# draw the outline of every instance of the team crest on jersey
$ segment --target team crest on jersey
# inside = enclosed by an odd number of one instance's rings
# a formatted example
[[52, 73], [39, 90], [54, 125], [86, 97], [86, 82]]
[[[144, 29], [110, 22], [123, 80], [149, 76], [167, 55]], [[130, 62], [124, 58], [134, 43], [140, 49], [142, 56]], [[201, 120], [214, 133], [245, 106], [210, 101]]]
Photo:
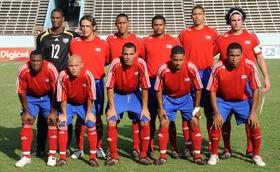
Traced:
[[189, 79], [191, 78], [188, 77], [184, 78], [185, 83], [186, 82], [189, 82], [191, 80]]
[[137, 71], [133, 73], [135, 74], [134, 75], [136, 76], [140, 73]]
[[45, 81], [46, 83], [50, 82], [49, 78], [46, 78]]
[[101, 48], [97, 47], [95, 49], [96, 52], [101, 52]]
[[247, 75], [246, 74], [242, 74], [244, 75], [241, 75], [241, 79], [247, 79]]
[[60, 40], [57, 38], [56, 37], [54, 41], [57, 42]]
[[251, 41], [249, 40], [245, 40], [245, 44], [248, 45], [252, 44], [251, 43]]
[[205, 38], [207, 40], [211, 40], [211, 35], [206, 35]]
[[86, 88], [86, 84], [84, 82], [82, 85], [83, 88]]
[[69, 42], [69, 38], [63, 38], [63, 41], [65, 44]]
[[172, 45], [170, 44], [166, 44], [166, 48], [171, 49], [172, 49]]

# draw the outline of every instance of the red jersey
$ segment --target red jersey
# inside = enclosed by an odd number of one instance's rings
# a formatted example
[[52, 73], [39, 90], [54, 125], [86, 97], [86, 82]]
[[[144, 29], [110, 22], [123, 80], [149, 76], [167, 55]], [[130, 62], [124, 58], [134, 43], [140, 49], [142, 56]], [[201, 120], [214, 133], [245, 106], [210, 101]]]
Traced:
[[56, 89], [56, 85], [58, 74], [58, 73], [55, 66], [52, 63], [45, 61], [43, 63], [42, 69], [36, 74], [31, 73], [30, 66], [30, 62], [28, 62], [20, 67], [18, 71], [17, 78], [16, 87], [16, 91], [18, 94], [25, 93], [32, 96], [39, 97], [46, 96], [44, 95], [50, 94], [54, 94]]
[[96, 35], [94, 39], [90, 41], [86, 41], [79, 37], [73, 39], [70, 44], [70, 51], [71, 55], [76, 54], [80, 55], [83, 61], [83, 67], [88, 70], [93, 74], [95, 79], [102, 79], [105, 75], [105, 68], [106, 63], [109, 63], [109, 56], [110, 54], [109, 47], [108, 43], [104, 40], [101, 39], [97, 36]]
[[111, 35], [110, 34], [107, 38], [107, 41], [109, 45], [110, 49], [110, 53], [111, 53], [109, 62], [112, 62], [112, 60], [121, 56], [122, 55], [122, 51], [123, 45], [129, 42], [133, 43], [136, 47], [137, 56], [145, 57], [145, 53], [143, 45], [142, 40], [134, 34], [133, 33], [129, 33], [129, 37], [125, 38], [122, 38], [115, 35], [117, 34]]
[[106, 84], [107, 89], [108, 88], [114, 88], [114, 90], [123, 93], [127, 93], [125, 94], [131, 93], [139, 89], [139, 87], [142, 89], [147, 89], [150, 87], [150, 83], [146, 64], [144, 60], [140, 58], [136, 57], [138, 58], [135, 58], [133, 63], [132, 66], [128, 67], [128, 68], [123, 65], [121, 61], [121, 58], [117, 58], [113, 60], [111, 64], [108, 72], [108, 76]]
[[200, 78], [199, 74], [195, 65], [189, 62], [188, 63], [184, 63], [180, 71], [172, 71], [171, 65], [170, 61], [159, 67], [157, 76], [154, 88], [156, 91], [161, 90], [165, 92], [168, 96], [173, 97], [180, 97], [190, 93], [191, 89], [192, 85], [193, 86], [198, 90], [202, 89], [203, 86]]
[[163, 38], [159, 38], [152, 35], [151, 35], [147, 37], [143, 38], [143, 43], [145, 50], [145, 55], [144, 60], [146, 61], [149, 74], [150, 77], [152, 78], [156, 78], [156, 76], [158, 68], [160, 65], [165, 63], [170, 60], [171, 49], [175, 46], [178, 45], [180, 45], [180, 42], [175, 38], [167, 34], [165, 34]]
[[96, 98], [96, 94], [95, 81], [93, 76], [89, 70], [82, 70], [79, 76], [73, 78], [68, 74], [67, 70], [65, 70], [61, 72], [60, 73], [57, 86], [57, 101], [60, 102], [67, 100], [67, 102], [69, 102], [75, 104], [82, 104], [86, 103], [88, 98], [91, 100], [95, 100]]
[[198, 30], [193, 26], [186, 28], [183, 30], [181, 32], [178, 36], [178, 38], [182, 45], [185, 51], [186, 56], [186, 60], [191, 62], [195, 65], [196, 65], [198, 69], [204, 69], [208, 67], [213, 66], [214, 62], [214, 53], [215, 43], [217, 39], [218, 35], [217, 31], [216, 30], [205, 25], [202, 30]]
[[246, 59], [243, 61], [241, 61], [241, 65], [236, 69], [232, 70], [228, 70], [225, 65], [224, 62], [220, 61], [214, 66], [213, 70], [211, 75], [207, 86], [207, 90], [214, 92], [216, 92], [217, 96], [222, 98], [226, 100], [244, 100], [250, 98], [250, 94], [246, 91], [246, 84], [250, 83], [249, 84], [252, 90], [259, 88], [261, 86], [255, 63], [250, 60]]
[[215, 54], [221, 53], [220, 54], [220, 60], [225, 60], [227, 56], [227, 48], [230, 44], [234, 42], [239, 43], [242, 47], [243, 56], [246, 58], [247, 58], [256, 63], [256, 59], [255, 56], [260, 54], [262, 53], [260, 48], [259, 45], [260, 43], [256, 35], [250, 33], [246, 30], [244, 28], [242, 34], [238, 35], [234, 35], [229, 31], [219, 37], [216, 43]]

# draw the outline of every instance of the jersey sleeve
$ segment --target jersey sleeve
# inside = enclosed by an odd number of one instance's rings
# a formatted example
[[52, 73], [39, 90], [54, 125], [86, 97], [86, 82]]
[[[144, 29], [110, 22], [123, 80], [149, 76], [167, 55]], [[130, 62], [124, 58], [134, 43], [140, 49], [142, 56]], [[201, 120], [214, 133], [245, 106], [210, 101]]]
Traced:
[[139, 58], [138, 61], [139, 59], [140, 73], [140, 83], [141, 89], [147, 89], [152, 86], [150, 84], [149, 76], [146, 63], [145, 62], [143, 59]]
[[157, 74], [157, 75], [155, 83], [154, 88], [156, 91], [162, 91], [163, 89], [163, 77], [164, 79], [163, 72], [165, 68], [166, 70], [166, 64], [161, 65], [158, 69]]
[[91, 100], [96, 100], [96, 92], [95, 81], [94, 77], [91, 72], [87, 70], [86, 73], [87, 81], [89, 86], [88, 89], [88, 98]]
[[247, 59], [246, 60], [246, 66], [248, 74], [248, 78], [250, 86], [251, 89], [254, 90], [261, 87], [261, 83], [259, 77], [258, 71], [256, 66], [255, 63]]
[[214, 67], [211, 73], [207, 86], [207, 90], [211, 92], [216, 92], [218, 88], [219, 83], [218, 76], [218, 72], [217, 68]]
[[40, 40], [42, 36], [42, 33], [38, 35], [36, 39], [36, 50], [41, 50], [41, 41]]
[[107, 41], [104, 41], [105, 47], [105, 61], [106, 65], [110, 64], [110, 55], [111, 57], [110, 51], [110, 47]]
[[56, 83], [57, 85], [58, 72], [56, 68], [53, 64], [49, 63], [48, 64], [48, 70], [50, 74], [51, 82], [52, 93], [55, 93], [56, 91], [56, 86], [57, 88]]
[[27, 84], [26, 77], [25, 79], [25, 74], [27, 71], [27, 64], [26, 64], [22, 66], [21, 66], [18, 71], [17, 75], [16, 86], [16, 93], [21, 94], [26, 92]]
[[189, 70], [191, 80], [193, 85], [196, 90], [199, 90], [203, 88], [203, 83], [202, 85], [201, 79], [198, 72], [197, 68], [194, 64], [190, 63], [188, 63], [188, 72]]
[[61, 71], [63, 72], [60, 72], [57, 83], [57, 100], [58, 102], [62, 102], [66, 100], [67, 100], [67, 91], [65, 85], [66, 79], [66, 75], [65, 71]]
[[115, 80], [115, 70], [117, 62], [117, 60], [113, 60], [111, 64], [110, 65], [107, 76], [106, 87], [109, 88], [114, 88]]
[[252, 39], [253, 47], [253, 51], [256, 56], [262, 54], [261, 47], [260, 49], [260, 44], [259, 40], [255, 34], [252, 34]]

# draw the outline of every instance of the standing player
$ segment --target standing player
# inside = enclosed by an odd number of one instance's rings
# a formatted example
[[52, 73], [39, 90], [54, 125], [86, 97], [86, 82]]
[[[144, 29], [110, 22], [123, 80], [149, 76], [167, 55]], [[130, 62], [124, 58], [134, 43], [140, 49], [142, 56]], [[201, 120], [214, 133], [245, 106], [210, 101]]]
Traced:
[[[203, 84], [202, 96], [200, 105], [204, 108], [204, 112], [207, 119], [207, 128], [209, 141], [208, 148], [210, 152], [211, 146], [210, 137], [209, 132], [212, 125], [212, 110], [210, 102], [209, 92], [205, 89], [209, 79], [214, 61], [214, 56], [213, 51], [214, 53], [215, 42], [218, 36], [218, 34], [215, 29], [211, 28], [204, 23], [205, 17], [205, 12], [202, 6], [196, 5], [198, 6], [193, 7], [191, 17], [193, 21], [193, 26], [187, 27], [179, 34], [178, 38], [185, 50], [186, 54], [186, 60], [194, 64], [198, 69], [199, 74]], [[182, 126], [185, 137], [189, 137], [189, 132], [188, 125], [186, 121], [184, 121]], [[190, 147], [191, 143], [190, 141], [186, 143], [186, 149], [183, 155], [187, 157], [191, 156], [190, 151]]]
[[[67, 65], [68, 53], [69, 45], [72, 38], [78, 35], [74, 32], [66, 30], [63, 26], [64, 18], [64, 14], [62, 10], [57, 8], [51, 12], [51, 16], [52, 28], [45, 31], [38, 35], [36, 42], [36, 49], [41, 51], [44, 58], [48, 61], [53, 63], [59, 72], [65, 69]], [[37, 127], [38, 131], [37, 136], [37, 144], [36, 156], [40, 157], [45, 154], [45, 148], [47, 128], [45, 119], [40, 114], [38, 117]], [[72, 127], [69, 126], [69, 139], [71, 142], [72, 131]]]
[[[118, 58], [122, 55], [122, 49], [124, 45], [125, 44], [129, 42], [133, 43], [136, 47], [137, 52], [136, 52], [138, 56], [145, 57], [145, 53], [143, 45], [142, 40], [133, 33], [132, 33], [128, 31], [129, 25], [129, 19], [127, 15], [123, 13], [121, 13], [117, 15], [115, 22], [115, 24], [117, 28], [117, 32], [114, 34], [108, 36], [107, 41], [109, 45], [110, 49], [110, 58], [109, 62], [111, 63], [113, 59]], [[133, 150], [132, 155], [136, 157], [140, 156], [139, 155], [139, 142], [140, 144], [139, 135], [139, 121], [135, 118], [132, 123], [133, 146]], [[129, 112], [129, 117], [131, 118], [136, 115], [134, 115]]]
[[69, 57], [67, 70], [62, 71], [59, 76], [57, 87], [57, 101], [60, 102], [60, 106], [59, 125], [59, 140], [58, 138], [60, 153], [60, 158], [57, 162], [56, 166], [63, 166], [66, 162], [66, 158], [67, 134], [67, 125], [72, 124], [73, 116], [77, 114], [81, 118], [84, 120], [86, 127], [87, 125], [89, 148], [90, 148], [89, 163], [92, 166], [99, 166], [96, 156], [96, 146], [97, 140], [95, 122], [96, 122], [95, 113], [95, 108], [93, 102], [96, 98], [95, 91], [95, 83], [94, 78], [90, 71], [86, 69], [82, 70], [83, 66], [83, 63], [80, 56], [76, 55], [73, 55]]
[[[160, 158], [156, 159], [154, 163], [157, 165], [162, 165], [166, 163], [166, 149], [169, 137], [168, 132], [168, 128], [171, 121], [176, 121], [176, 114], [178, 110], [181, 112], [183, 121], [189, 121], [191, 129], [191, 138], [193, 142], [194, 158], [194, 162], [200, 165], [205, 165], [206, 161], [202, 158], [200, 153], [202, 140], [200, 127], [199, 122], [200, 114], [199, 107], [201, 96], [201, 90], [203, 86], [196, 67], [195, 65], [189, 62], [185, 62], [185, 54], [184, 49], [180, 46], [175, 46], [171, 51], [171, 60], [160, 66], [158, 70], [158, 73], [155, 85], [156, 95], [157, 100], [159, 107], [158, 111], [160, 120], [160, 127], [158, 137], [160, 153]], [[195, 100], [194, 103], [191, 94], [191, 89], [192, 85], [195, 89]], [[185, 138], [186, 142], [190, 138]]]
[[[215, 51], [215, 53], [220, 53], [220, 60], [225, 60], [227, 56], [226, 55], [226, 51], [229, 44], [233, 42], [237, 42], [242, 46], [243, 52], [244, 57], [249, 59], [255, 63], [257, 63], [264, 77], [264, 81], [265, 87], [262, 91], [265, 93], [269, 90], [271, 86], [266, 63], [264, 59], [259, 45], [259, 41], [256, 35], [251, 33], [245, 29], [242, 28], [244, 22], [246, 18], [246, 13], [242, 9], [237, 7], [232, 7], [234, 8], [230, 8], [225, 17], [226, 23], [231, 26], [231, 30], [230, 30], [219, 37]], [[224, 151], [221, 157], [226, 159], [231, 157], [230, 137], [231, 129], [230, 120], [228, 120], [223, 124], [223, 129]], [[251, 156], [253, 151], [252, 147], [252, 143], [250, 141], [250, 126], [246, 123], [245, 128], [247, 136], [247, 154]]]
[[119, 121], [121, 116], [124, 112], [133, 112], [137, 117], [140, 122], [140, 132], [141, 148], [139, 158], [139, 163], [146, 165], [152, 164], [152, 160], [147, 157], [147, 153], [150, 137], [150, 130], [149, 123], [150, 117], [148, 109], [148, 89], [150, 85], [146, 64], [143, 59], [139, 58], [136, 52], [136, 46], [132, 43], [126, 43], [123, 47], [122, 52], [122, 56], [113, 60], [110, 66], [108, 73], [108, 78], [106, 83], [107, 91], [108, 102], [107, 117], [107, 138], [110, 152], [110, 156], [107, 158], [106, 165], [110, 166], [118, 163], [119, 157], [117, 150], [117, 129], [116, 125], [118, 119]]
[[30, 151], [31, 147], [33, 138], [33, 124], [39, 112], [47, 119], [48, 131], [49, 151], [49, 155], [47, 165], [54, 166], [56, 162], [57, 136], [57, 129], [56, 124], [57, 118], [56, 109], [54, 105], [55, 99], [55, 90], [58, 73], [54, 65], [44, 60], [40, 51], [35, 50], [30, 53], [30, 61], [20, 67], [18, 73], [17, 77], [16, 90], [19, 96], [20, 102], [22, 106], [21, 116], [22, 118], [21, 141], [22, 152], [23, 156], [20, 160], [16, 162], [15, 167], [22, 167], [32, 162], [31, 161]]
[[[101, 39], [96, 35], [96, 31], [97, 25], [95, 19], [90, 15], [84, 15], [80, 20], [80, 26], [82, 34], [82, 37], [79, 37], [72, 40], [70, 44], [70, 54], [78, 54], [82, 59], [84, 63], [84, 68], [90, 71], [94, 75], [96, 87], [97, 94], [97, 98], [94, 102], [96, 110], [96, 115], [97, 119], [96, 124], [98, 136], [97, 134], [97, 156], [100, 158], [105, 158], [105, 154], [102, 148], [102, 142], [103, 124], [101, 118], [102, 113], [103, 115], [104, 97], [104, 84], [103, 79], [105, 75], [105, 65], [109, 63], [109, 54], [110, 56], [109, 46], [107, 42]], [[76, 139], [78, 142], [79, 150], [75, 151], [71, 158], [78, 158], [83, 155], [83, 147], [84, 125], [79, 125], [75, 127]]]
[[[253, 145], [253, 159], [257, 166], [266, 166], [259, 155], [261, 140], [261, 134], [258, 120], [256, 115], [259, 93], [260, 83], [256, 67], [254, 62], [244, 57], [245, 54], [242, 54], [242, 46], [239, 44], [234, 42], [229, 45], [227, 49], [227, 59], [216, 64], [212, 72], [207, 88], [210, 92], [211, 98], [211, 102], [214, 112], [214, 120], [211, 132], [212, 154], [208, 162], [211, 165], [216, 165], [219, 159], [218, 156], [218, 152], [219, 140], [221, 136], [221, 128], [225, 120], [227, 120], [228, 115], [233, 111], [238, 125], [245, 122], [250, 128], [251, 137], [250, 138]], [[251, 87], [252, 94], [249, 93], [247, 88], [249, 84], [250, 89]]]
[[[148, 104], [151, 118], [150, 125], [150, 130], [151, 132], [150, 137], [150, 141], [148, 155], [152, 157], [154, 150], [154, 144], [155, 124], [157, 113], [158, 106], [157, 104], [155, 92], [154, 87], [155, 82], [157, 73], [156, 73], [159, 66], [170, 60], [170, 55], [171, 49], [175, 46], [180, 44], [178, 40], [170, 35], [165, 33], [166, 23], [166, 19], [161, 15], [155, 15], [152, 20], [152, 26], [154, 33], [147, 37], [143, 38], [143, 43], [145, 50], [145, 55], [144, 60], [146, 61], [150, 80], [151, 84], [151, 88], [149, 90], [149, 99]], [[174, 158], [180, 158], [177, 147], [176, 128], [175, 123], [171, 121], [169, 128], [172, 156]]]

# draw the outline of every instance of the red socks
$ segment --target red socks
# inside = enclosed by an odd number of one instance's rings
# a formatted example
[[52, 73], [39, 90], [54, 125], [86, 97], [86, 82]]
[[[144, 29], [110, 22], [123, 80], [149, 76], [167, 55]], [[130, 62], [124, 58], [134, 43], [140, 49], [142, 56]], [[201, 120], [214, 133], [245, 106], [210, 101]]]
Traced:
[[22, 152], [23, 156], [25, 156], [29, 158], [31, 158], [30, 153], [31, 146], [33, 138], [33, 134], [32, 125], [24, 125], [21, 130], [20, 136], [21, 142]]
[[102, 140], [103, 130], [103, 124], [101, 119], [99, 120], [98, 120], [96, 124], [97, 134], [97, 148], [101, 148], [102, 146], [102, 142], [103, 144]]
[[138, 150], [139, 150], [140, 141], [139, 134], [139, 126], [138, 122], [134, 123], [132, 121], [132, 130], [133, 144], [133, 149]]
[[141, 125], [140, 135], [141, 143], [140, 158], [145, 158], [147, 155], [148, 148], [149, 144], [150, 136], [150, 128], [149, 124], [147, 125]]
[[191, 151], [192, 147], [191, 149], [190, 133], [188, 125], [188, 122], [186, 121], [182, 121], [182, 128], [185, 142], [186, 148]]
[[251, 139], [253, 146], [253, 156], [259, 155], [260, 154], [261, 138], [261, 133], [260, 128], [255, 128], [257, 129], [251, 129]]
[[216, 129], [212, 128], [210, 134], [211, 132], [211, 140], [212, 150], [212, 154], [214, 154], [218, 155], [218, 152], [219, 142], [221, 135], [221, 129]]
[[92, 128], [88, 128], [88, 138], [90, 153], [89, 159], [91, 160], [92, 159], [96, 159], [96, 154], [97, 138], [96, 127], [90, 127]]
[[158, 139], [160, 152], [160, 157], [164, 159], [166, 159], [166, 151], [169, 138], [169, 135], [168, 128], [162, 128], [160, 127], [158, 135]]
[[171, 150], [173, 151], [177, 151], [177, 138], [176, 127], [175, 122], [172, 122], [171, 120], [169, 127], [169, 137], [171, 146]]
[[117, 159], [119, 158], [118, 155], [119, 157], [117, 150], [117, 130], [116, 126], [109, 126], [108, 124], [107, 129], [107, 138], [109, 149], [113, 158]]
[[253, 146], [251, 138], [251, 129], [249, 124], [245, 124], [245, 129], [247, 137], [247, 147], [246, 151], [249, 153], [252, 153], [253, 151]]
[[222, 129], [222, 135], [224, 143], [224, 152], [231, 152], [230, 140], [231, 130], [231, 125], [230, 121], [227, 121], [223, 124]]
[[201, 155], [200, 153], [202, 140], [201, 133], [201, 129], [199, 128], [192, 128], [191, 131], [191, 137], [193, 145], [194, 154], [194, 158], [198, 158], [202, 156]]
[[66, 149], [67, 145], [68, 137], [67, 127], [59, 127], [58, 140], [59, 147], [60, 153], [60, 158], [64, 160], [66, 160]]
[[55, 126], [48, 126], [48, 135], [49, 151], [49, 156], [53, 156], [54, 157], [56, 156], [57, 144], [57, 127]]
[[85, 125], [77, 125], [77, 124], [76, 122], [75, 131], [75, 135], [76, 145], [78, 146], [79, 150], [82, 150], [83, 152], [84, 148], [84, 135], [86, 127]]

